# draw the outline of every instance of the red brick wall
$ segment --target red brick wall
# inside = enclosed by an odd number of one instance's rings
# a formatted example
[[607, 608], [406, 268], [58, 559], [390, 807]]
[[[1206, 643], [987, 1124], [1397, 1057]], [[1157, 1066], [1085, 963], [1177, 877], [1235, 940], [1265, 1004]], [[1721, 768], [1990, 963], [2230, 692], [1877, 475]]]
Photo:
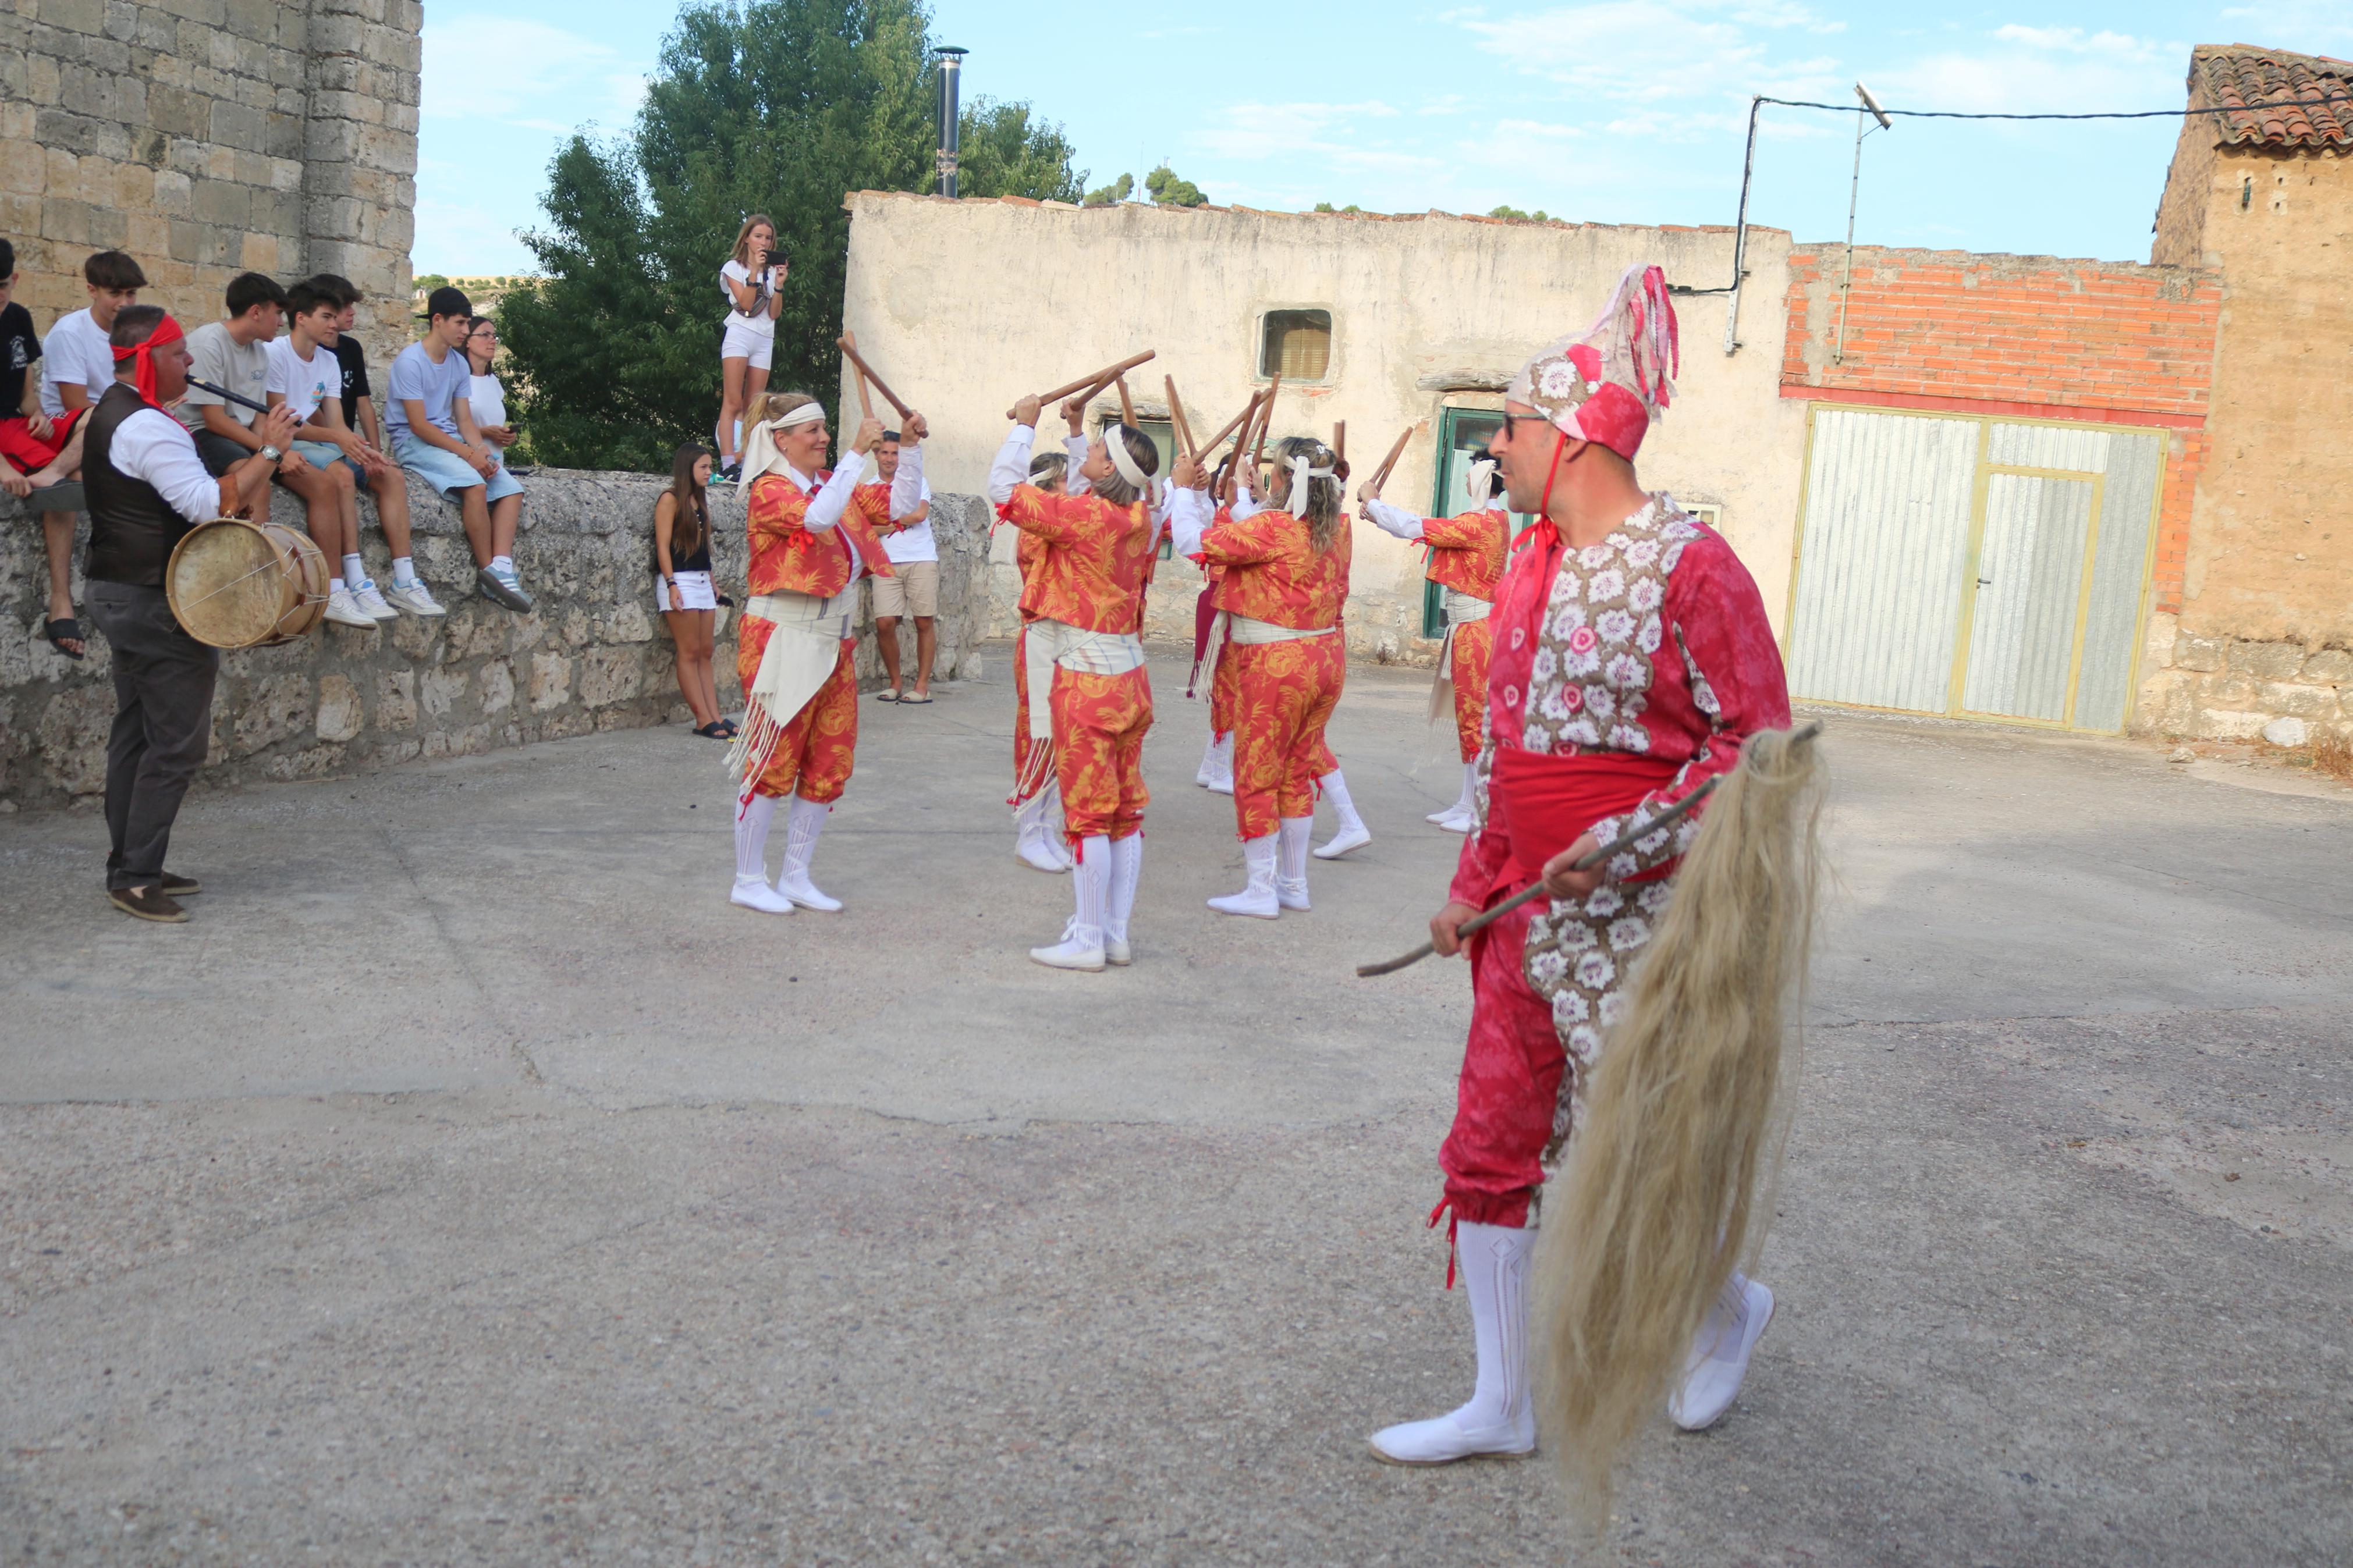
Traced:
[[2155, 569], [2157, 608], [2179, 611], [2191, 500], [2206, 449], [2204, 433], [2221, 291], [2219, 276], [2192, 268], [1936, 251], [1856, 247], [1841, 354], [1838, 310], [1846, 257], [1841, 246], [1792, 251], [1782, 382], [1783, 396], [2019, 416], [2079, 419], [2172, 428]]

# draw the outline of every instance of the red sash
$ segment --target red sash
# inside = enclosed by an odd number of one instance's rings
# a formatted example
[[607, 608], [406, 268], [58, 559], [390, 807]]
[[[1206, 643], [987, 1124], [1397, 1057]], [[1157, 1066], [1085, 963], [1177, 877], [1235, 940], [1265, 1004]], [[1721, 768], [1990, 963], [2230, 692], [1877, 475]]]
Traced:
[[[1546, 862], [1570, 847], [1597, 822], [1625, 811], [1672, 780], [1682, 764], [1667, 759], [1615, 752], [1556, 755], [1532, 752], [1514, 746], [1496, 746], [1490, 783], [1490, 827], [1500, 822], [1512, 850], [1493, 890], [1523, 887], [1541, 878]], [[1672, 874], [1673, 862], [1627, 879], [1648, 882]]]

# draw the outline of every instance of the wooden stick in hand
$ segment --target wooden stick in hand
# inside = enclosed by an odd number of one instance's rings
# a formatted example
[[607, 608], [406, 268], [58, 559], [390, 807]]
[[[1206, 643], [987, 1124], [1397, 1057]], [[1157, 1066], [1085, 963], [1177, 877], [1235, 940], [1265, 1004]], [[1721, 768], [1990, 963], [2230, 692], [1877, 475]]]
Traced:
[[[863, 371], [853, 360], [853, 371], [862, 418], [871, 418], [873, 413], [869, 386]], [[841, 341], [848, 354], [854, 347], [854, 333], [845, 333]]]
[[1422, 426], [1418, 421], [1400, 434], [1369, 481], [1369, 487], [1376, 495], [1379, 493], [1409, 442]]
[[910, 416], [911, 410], [862, 357], [849, 338], [838, 339], [838, 345], [863, 376], [871, 381], [874, 391], [879, 392], [898, 414], [902, 423]]
[[1124, 376], [1114, 377], [1119, 395], [1122, 411], [1122, 423], [1132, 426], [1135, 425], [1134, 412]]
[[1171, 414], [1172, 428], [1187, 458], [1198, 462], [1198, 449], [1195, 445], [1185, 411], [1173, 380], [1173, 375], [1164, 377], [1166, 395]]
[[[1040, 405], [1050, 405], [1085, 389], [1091, 396], [1124, 373], [1155, 357], [1156, 351], [1148, 349], [1120, 362], [1039, 395]], [[1009, 408], [1006, 417], [1013, 417], [1013, 411]]]

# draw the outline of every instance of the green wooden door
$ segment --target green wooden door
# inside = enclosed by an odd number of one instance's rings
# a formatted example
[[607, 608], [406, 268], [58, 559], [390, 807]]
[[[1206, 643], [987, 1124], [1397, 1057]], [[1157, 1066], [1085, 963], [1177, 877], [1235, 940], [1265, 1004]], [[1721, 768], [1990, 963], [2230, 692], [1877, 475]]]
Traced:
[[[1451, 518], [1471, 509], [1472, 503], [1467, 492], [1469, 463], [1484, 449], [1502, 423], [1500, 412], [1451, 408], [1441, 410], [1431, 517]], [[1425, 581], [1422, 635], [1430, 638], [1443, 637], [1446, 628], [1442, 589], [1436, 583]]]

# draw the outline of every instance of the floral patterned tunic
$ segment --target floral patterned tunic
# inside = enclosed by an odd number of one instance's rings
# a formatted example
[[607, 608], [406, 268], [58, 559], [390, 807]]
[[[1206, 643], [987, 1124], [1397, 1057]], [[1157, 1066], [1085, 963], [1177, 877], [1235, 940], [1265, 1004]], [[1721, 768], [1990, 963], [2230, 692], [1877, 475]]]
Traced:
[[[1513, 558], [1498, 593], [1489, 688], [1487, 742], [1478, 763], [1478, 828], [1464, 844], [1451, 897], [1479, 907], [1518, 889], [1506, 828], [1490, 819], [1496, 752], [1508, 747], [1547, 756], [1611, 755], [1658, 760], [1665, 781], [1588, 829], [1603, 844], [1663, 811], [1708, 778], [1730, 771], [1748, 733], [1790, 722], [1783, 665], [1755, 583], [1725, 540], [1659, 494], [1597, 544], [1571, 550], [1544, 531]], [[1646, 944], [1672, 886], [1665, 876], [1697, 833], [1696, 812], [1612, 859], [1608, 879], [1584, 899], [1550, 901], [1529, 923], [1522, 963], [1529, 985], [1547, 1002], [1570, 1065], [1556, 1119], [1555, 1147], [1573, 1125], [1577, 1088], [1622, 1004], [1622, 984], [1632, 957]]]

